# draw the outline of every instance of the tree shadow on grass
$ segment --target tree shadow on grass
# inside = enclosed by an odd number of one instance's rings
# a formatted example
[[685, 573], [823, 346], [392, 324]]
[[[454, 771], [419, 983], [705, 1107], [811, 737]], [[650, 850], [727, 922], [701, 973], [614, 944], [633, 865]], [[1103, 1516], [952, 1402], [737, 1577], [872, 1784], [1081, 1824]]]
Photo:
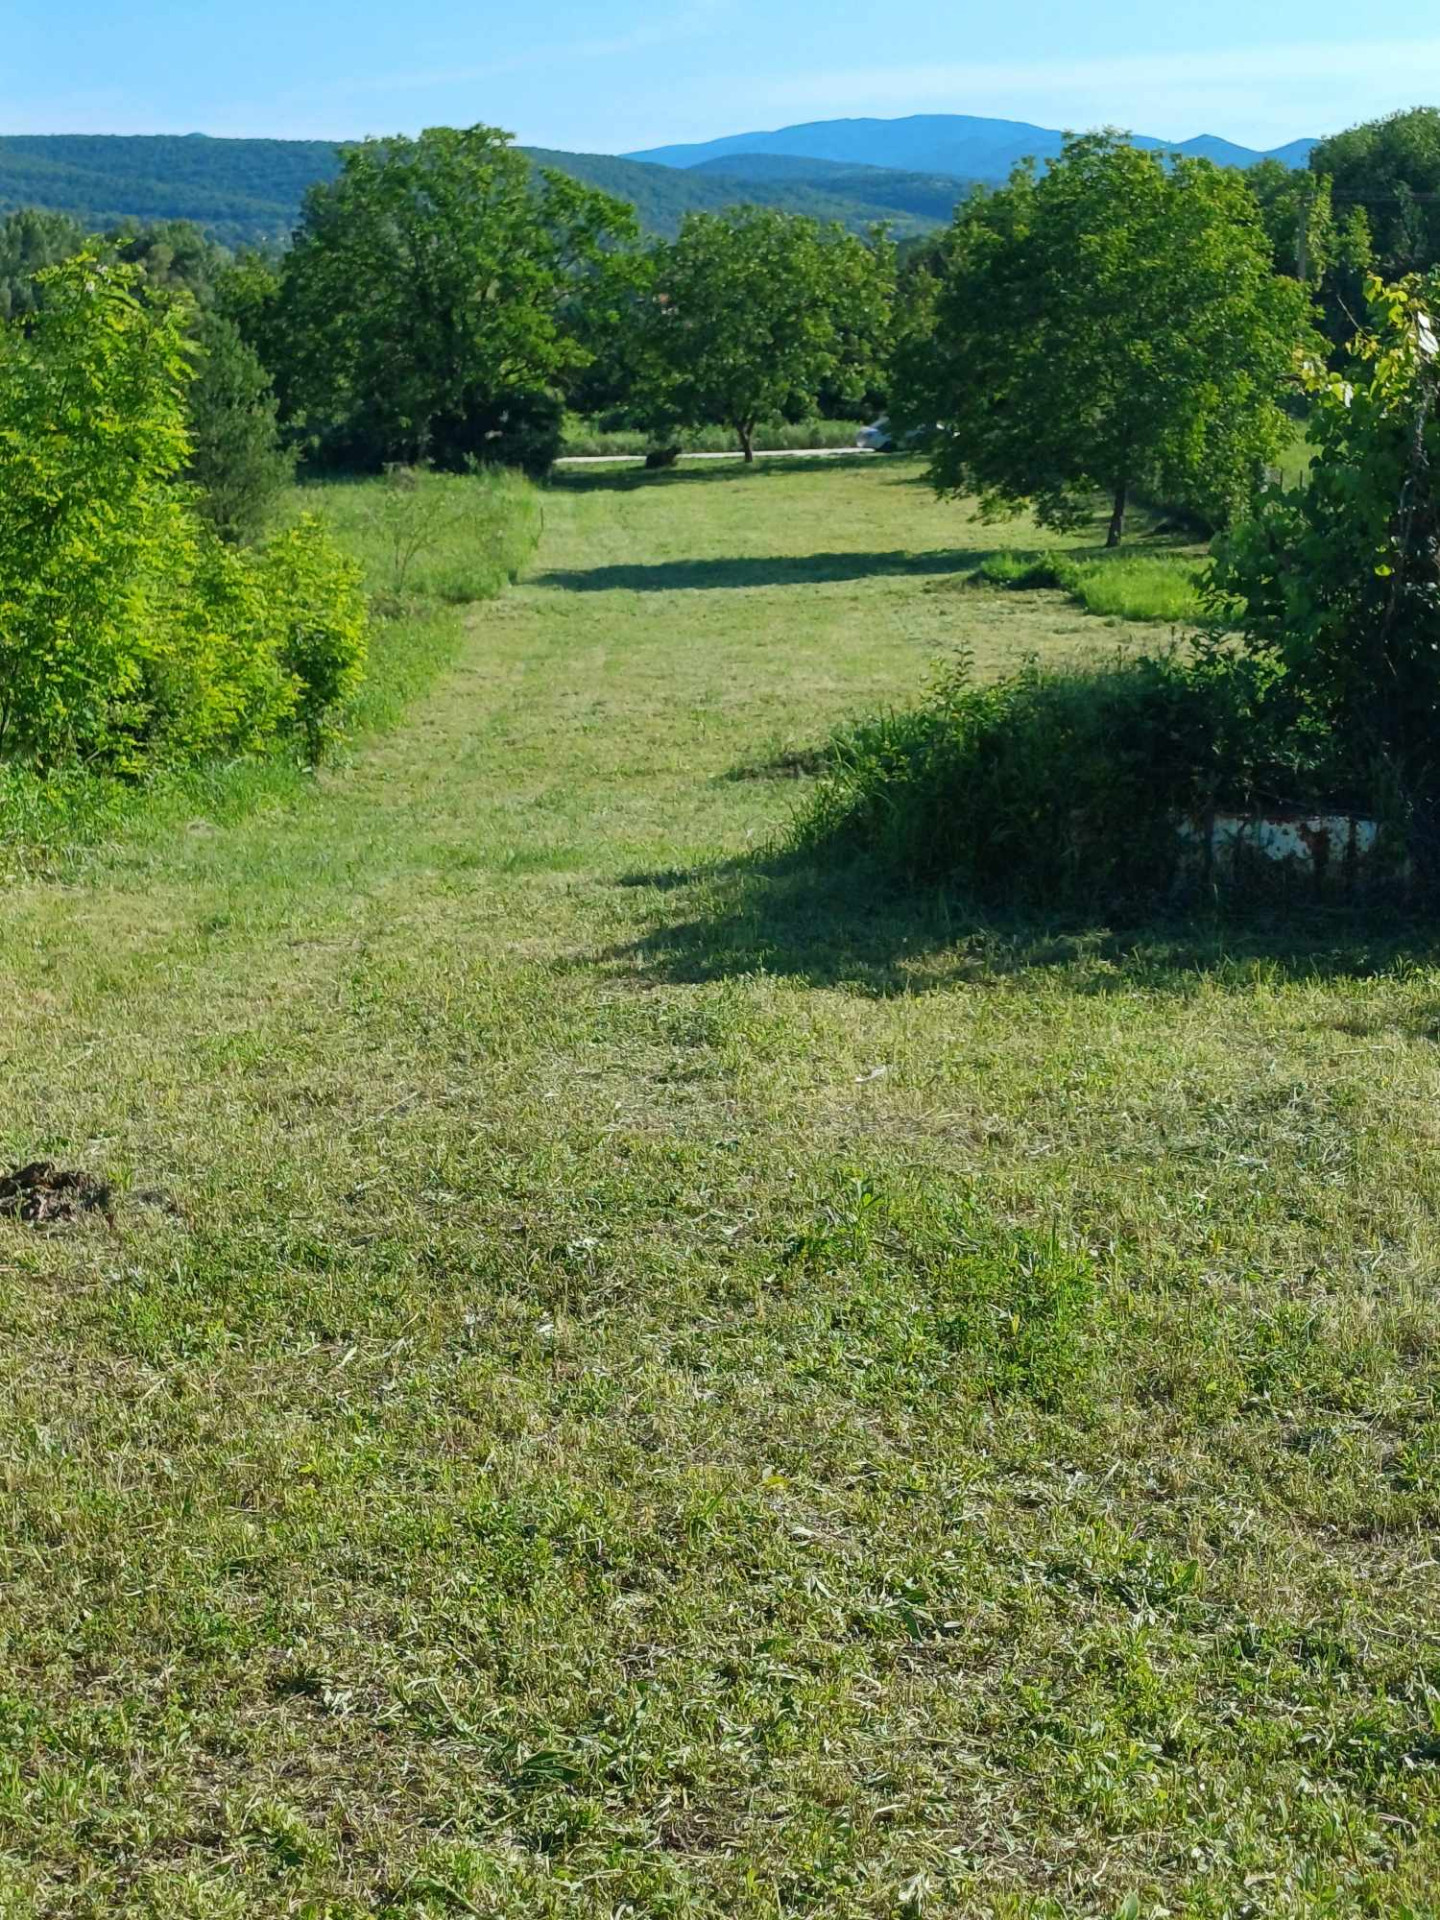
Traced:
[[879, 576], [925, 577], [969, 574], [994, 550], [983, 547], [909, 552], [902, 550], [866, 552], [846, 551], [785, 555], [724, 556], [604, 566], [581, 570], [555, 570], [536, 576], [535, 584], [578, 592], [624, 591], [654, 593], [693, 590], [787, 587], [859, 581]]
[[[627, 873], [616, 884], [658, 895], [653, 927], [639, 938], [598, 956], [614, 972], [660, 984], [695, 984], [762, 974], [876, 998], [922, 994], [963, 985], [983, 986], [1038, 969], [1065, 973], [1067, 989], [1079, 995], [1192, 994], [1207, 980], [1248, 992], [1261, 983], [1378, 979], [1440, 964], [1440, 929], [1434, 921], [1383, 919], [1360, 908], [1295, 905], [1263, 914], [1180, 913], [1113, 919], [987, 911], [939, 887], [907, 888], [862, 859], [780, 851], [693, 869]], [[1437, 1030], [1438, 1009], [1419, 1018], [1425, 1032]]]

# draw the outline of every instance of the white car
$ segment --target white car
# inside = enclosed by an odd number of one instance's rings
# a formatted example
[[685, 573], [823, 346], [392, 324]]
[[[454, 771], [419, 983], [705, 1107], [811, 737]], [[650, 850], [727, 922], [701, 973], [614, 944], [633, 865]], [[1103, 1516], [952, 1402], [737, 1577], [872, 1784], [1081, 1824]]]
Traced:
[[892, 451], [895, 445], [892, 435], [888, 418], [882, 417], [870, 426], [862, 428], [857, 436], [856, 445], [859, 450], [881, 453]]

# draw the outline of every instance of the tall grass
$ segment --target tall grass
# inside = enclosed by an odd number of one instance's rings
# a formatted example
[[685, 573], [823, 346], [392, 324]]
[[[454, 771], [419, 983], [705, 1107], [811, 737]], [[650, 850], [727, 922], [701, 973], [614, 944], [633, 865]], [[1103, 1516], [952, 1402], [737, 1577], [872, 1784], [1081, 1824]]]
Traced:
[[1122, 552], [1078, 558], [1067, 554], [1006, 551], [987, 556], [978, 569], [979, 578], [989, 584], [1016, 589], [1057, 589], [1095, 615], [1131, 621], [1195, 625], [1204, 614], [1203, 590], [1204, 562], [1178, 554], [1135, 554]]
[[320, 484], [302, 490], [308, 505], [317, 501], [341, 544], [362, 564], [376, 610], [393, 618], [396, 606], [414, 608], [433, 602], [458, 606], [494, 598], [515, 578], [534, 552], [543, 517], [538, 492], [513, 470], [494, 468], [463, 476], [398, 469], [382, 478]]
[[980, 897], [1029, 906], [1112, 905], [1122, 900], [1152, 897], [1173, 879], [1177, 857], [1176, 816], [1200, 803], [1219, 731], [1209, 684], [1163, 657], [1048, 673], [1032, 665], [996, 685], [973, 686], [965, 663], [939, 678], [924, 703], [840, 730], [829, 743], [827, 772], [792, 832], [796, 847], [811, 852], [838, 846], [867, 853], [904, 879], [945, 879]]

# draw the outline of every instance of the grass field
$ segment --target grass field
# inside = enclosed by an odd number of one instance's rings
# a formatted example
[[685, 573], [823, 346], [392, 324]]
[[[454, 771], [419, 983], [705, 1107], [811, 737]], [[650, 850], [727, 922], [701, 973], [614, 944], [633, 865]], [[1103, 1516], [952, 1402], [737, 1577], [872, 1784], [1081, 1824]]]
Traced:
[[0, 898], [0, 1162], [50, 1157], [115, 1179], [117, 1214], [51, 1233], [0, 1220], [3, 1523], [0, 1550], [0, 1915], [109, 1917], [630, 1916], [1429, 1916], [1440, 1912], [1439, 976], [1428, 944], [1320, 922], [1299, 932], [980, 926], [949, 898], [897, 899], [860, 869], [818, 871], [774, 851], [817, 745], [836, 722], [913, 696], [939, 649], [971, 646], [983, 671], [1126, 640], [1064, 598], [967, 584], [984, 553], [1046, 542], [933, 503], [907, 461], [577, 477], [548, 493], [540, 561], [520, 590], [473, 612], [451, 668], [352, 763], [236, 810], [135, 829]]

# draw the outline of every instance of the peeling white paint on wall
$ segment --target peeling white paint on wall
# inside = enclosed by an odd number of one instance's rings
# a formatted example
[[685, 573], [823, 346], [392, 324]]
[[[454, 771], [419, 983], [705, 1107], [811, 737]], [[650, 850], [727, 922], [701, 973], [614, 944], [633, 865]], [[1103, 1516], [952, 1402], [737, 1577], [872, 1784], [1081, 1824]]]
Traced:
[[1274, 866], [1323, 886], [1327, 878], [1346, 882], [1362, 878], [1374, 862], [1382, 838], [1379, 822], [1362, 816], [1281, 811], [1259, 814], [1218, 813], [1208, 820], [1192, 818], [1180, 822], [1180, 838], [1192, 861], [1198, 858], [1212, 871], [1228, 876], [1247, 866]]

